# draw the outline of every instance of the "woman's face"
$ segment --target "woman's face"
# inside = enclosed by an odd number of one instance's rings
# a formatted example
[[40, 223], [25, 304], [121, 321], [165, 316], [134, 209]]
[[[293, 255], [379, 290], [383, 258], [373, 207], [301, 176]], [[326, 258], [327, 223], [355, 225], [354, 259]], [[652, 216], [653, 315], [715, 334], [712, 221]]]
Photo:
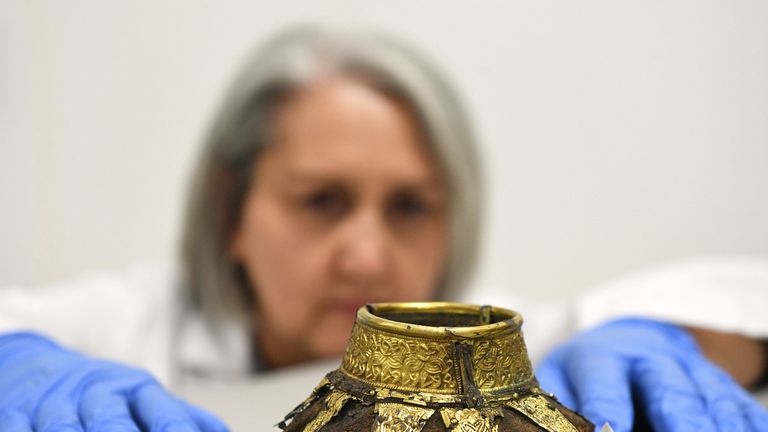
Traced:
[[416, 124], [406, 108], [354, 79], [324, 78], [290, 98], [280, 109], [276, 119], [275, 141], [258, 159], [254, 178], [230, 249], [234, 259], [244, 265], [256, 297], [255, 325], [260, 353], [268, 366], [275, 367], [340, 354], [346, 345], [357, 309], [365, 303], [391, 301], [423, 301], [433, 299], [446, 255], [449, 198], [440, 171], [426, 151]]

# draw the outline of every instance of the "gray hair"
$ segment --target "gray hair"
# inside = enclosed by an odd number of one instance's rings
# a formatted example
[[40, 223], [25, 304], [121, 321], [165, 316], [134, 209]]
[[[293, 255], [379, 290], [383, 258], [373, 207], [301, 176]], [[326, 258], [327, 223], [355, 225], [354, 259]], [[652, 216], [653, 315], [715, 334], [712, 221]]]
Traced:
[[251, 313], [254, 299], [243, 269], [229, 255], [229, 242], [238, 223], [243, 203], [257, 159], [264, 148], [270, 144], [270, 131], [275, 111], [288, 93], [308, 84], [320, 69], [358, 74], [366, 78], [366, 83], [404, 103], [413, 114], [425, 133], [429, 150], [441, 169], [449, 190], [451, 223], [448, 256], [437, 295], [443, 299], [454, 298], [467, 283], [475, 264], [480, 234], [481, 183], [476, 145], [468, 120], [451, 85], [425, 57], [390, 37], [363, 30], [332, 30], [315, 27], [298, 27], [282, 33], [257, 50], [230, 87], [212, 124], [190, 185], [182, 238], [182, 274], [192, 302], [210, 316], [243, 319]]

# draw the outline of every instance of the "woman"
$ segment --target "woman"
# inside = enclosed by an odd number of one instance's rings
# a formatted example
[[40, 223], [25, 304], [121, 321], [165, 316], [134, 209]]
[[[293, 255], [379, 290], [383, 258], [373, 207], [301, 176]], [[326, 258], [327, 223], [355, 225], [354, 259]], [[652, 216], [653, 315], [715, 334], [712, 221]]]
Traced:
[[479, 214], [479, 175], [473, 139], [459, 105], [445, 82], [418, 55], [376, 35], [332, 36], [310, 30], [287, 34], [267, 45], [236, 81], [213, 127], [195, 183], [185, 232], [184, 253], [187, 284], [197, 305], [216, 321], [222, 316], [248, 321], [257, 341], [259, 367], [277, 367], [339, 353], [344, 348], [356, 308], [371, 301], [434, 299], [462, 287], [475, 259]]
[[[4, 329], [34, 328], [47, 336], [16, 331], [0, 337], [0, 430], [149, 430], [220, 431], [226, 427], [214, 417], [171, 396], [149, 373], [67, 350], [48, 338], [89, 353], [147, 367], [164, 379], [179, 379], [192, 374], [239, 376], [341, 354], [357, 308], [366, 302], [424, 300], [453, 297], [462, 289], [475, 258], [480, 200], [478, 164], [471, 132], [451, 88], [422, 57], [391, 40], [374, 34], [298, 29], [273, 40], [254, 56], [234, 85], [215, 120], [193, 182], [184, 240], [184, 276], [178, 290], [168, 281], [137, 272], [124, 279], [104, 278], [72, 286], [55, 288], [30, 301], [30, 293], [10, 292], [2, 302], [4, 311], [32, 311], [26, 316], [5, 314]], [[652, 341], [660, 356], [650, 363], [663, 371], [675, 370], [681, 359], [663, 350], [690, 337], [684, 329], [668, 324], [637, 320], [618, 322], [575, 339], [547, 360], [543, 382], [568, 395], [570, 404], [598, 420], [609, 419], [627, 431], [626, 413], [632, 414], [632, 400], [622, 393], [606, 410], [600, 398], [579, 398], [585, 389], [599, 395], [606, 389], [626, 389], [637, 371], [619, 366], [607, 382], [595, 380], [570, 387], [581, 372], [568, 361], [594, 358], [586, 347], [601, 347], [635, 335]], [[640, 397], [660, 430], [684, 430], [669, 419], [712, 414], [673, 395], [668, 398]], [[738, 391], [738, 386], [713, 367], [702, 372], [704, 379], [718, 380], [721, 394]], [[737, 407], [753, 417], [738, 424], [757, 430], [764, 413], [744, 399]], [[692, 345], [682, 356], [712, 366]], [[605, 363], [626, 358], [609, 350], [599, 351]], [[75, 318], [53, 319], [76, 310]]]

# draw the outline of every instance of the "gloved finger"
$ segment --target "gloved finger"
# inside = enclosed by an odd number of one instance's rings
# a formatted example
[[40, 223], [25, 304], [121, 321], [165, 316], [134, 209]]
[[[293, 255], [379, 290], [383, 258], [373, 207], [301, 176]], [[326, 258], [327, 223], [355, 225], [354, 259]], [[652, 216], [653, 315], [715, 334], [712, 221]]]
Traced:
[[86, 368], [75, 367], [70, 370], [65, 379], [61, 379], [48, 389], [44, 396], [40, 399], [34, 413], [32, 420], [33, 429], [37, 432], [83, 432], [84, 430], [80, 421], [77, 404], [78, 388], [81, 384]]
[[768, 410], [756, 399], [733, 380], [731, 376], [701, 355], [687, 360], [689, 373], [697, 384], [706, 401], [708, 407], [719, 428], [728, 431], [759, 431], [768, 430]]
[[750, 432], [757, 432], [768, 431], [768, 409], [761, 405], [756, 399], [746, 392], [744, 391], [740, 398], [742, 409], [747, 420], [748, 425], [751, 427]]
[[80, 403], [79, 414], [86, 432], [139, 432], [138, 426], [131, 415], [126, 398], [123, 394], [116, 392], [113, 386], [107, 383], [99, 383], [91, 386], [83, 393]]
[[633, 384], [636, 388], [642, 404], [645, 408], [651, 423], [657, 432], [685, 432], [690, 431], [713, 432], [718, 431], [706, 408], [703, 397], [698, 388], [681, 364], [674, 357], [667, 355], [651, 355], [636, 360], [633, 364], [631, 375]]
[[536, 369], [536, 377], [539, 382], [541, 388], [548, 392], [553, 393], [561, 404], [574, 410], [578, 409], [572, 387], [566, 374], [562, 367], [557, 360], [558, 356], [557, 353], [553, 353], [542, 361]]
[[42, 400], [38, 407], [32, 420], [33, 427], [36, 432], [84, 432], [83, 428], [78, 415], [77, 408], [74, 401], [68, 394], [57, 391], [54, 392]]
[[578, 350], [564, 360], [566, 372], [572, 383], [580, 412], [594, 423], [600, 425], [608, 422], [615, 431], [631, 431], [634, 417], [630, 378], [630, 364], [624, 357], [616, 355], [604, 355], [584, 350]]
[[32, 432], [32, 430], [29, 417], [22, 412], [17, 410], [0, 410], [0, 431], [28, 432]]
[[186, 402], [182, 401], [187, 407], [188, 411], [199, 428], [204, 432], [229, 432], [229, 429], [220, 419], [204, 410]]
[[703, 398], [707, 409], [719, 430], [733, 432], [749, 431], [748, 419], [742, 403], [737, 393], [744, 392], [742, 388], [725, 372], [713, 364], [702, 355], [687, 356], [684, 360], [688, 372]]
[[147, 432], [201, 432], [184, 404], [170, 394], [158, 383], [153, 382], [141, 386], [134, 391], [133, 396], [129, 401], [132, 411]]
[[768, 409], [756, 398], [739, 385], [735, 385], [733, 389], [734, 397], [737, 401], [745, 418], [746, 430], [757, 432], [768, 431]]

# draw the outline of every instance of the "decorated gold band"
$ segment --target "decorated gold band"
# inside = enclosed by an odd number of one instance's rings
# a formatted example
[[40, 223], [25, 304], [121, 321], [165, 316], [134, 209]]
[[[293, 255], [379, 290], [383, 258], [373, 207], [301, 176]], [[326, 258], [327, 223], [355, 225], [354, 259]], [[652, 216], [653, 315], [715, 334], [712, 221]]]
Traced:
[[[379, 318], [361, 308], [340, 369], [351, 377], [377, 388], [442, 395], [461, 395], [466, 393], [468, 379], [480, 393], [507, 391], [530, 386], [534, 378], [533, 371], [519, 326], [519, 319], [499, 322], [481, 326], [463, 327], [460, 334], [453, 328], [444, 327], [437, 333], [432, 334], [423, 330], [441, 328], [406, 324]], [[458, 354], [459, 346], [470, 347], [467, 359]], [[415, 332], [413, 327], [420, 327], [421, 332]]]

